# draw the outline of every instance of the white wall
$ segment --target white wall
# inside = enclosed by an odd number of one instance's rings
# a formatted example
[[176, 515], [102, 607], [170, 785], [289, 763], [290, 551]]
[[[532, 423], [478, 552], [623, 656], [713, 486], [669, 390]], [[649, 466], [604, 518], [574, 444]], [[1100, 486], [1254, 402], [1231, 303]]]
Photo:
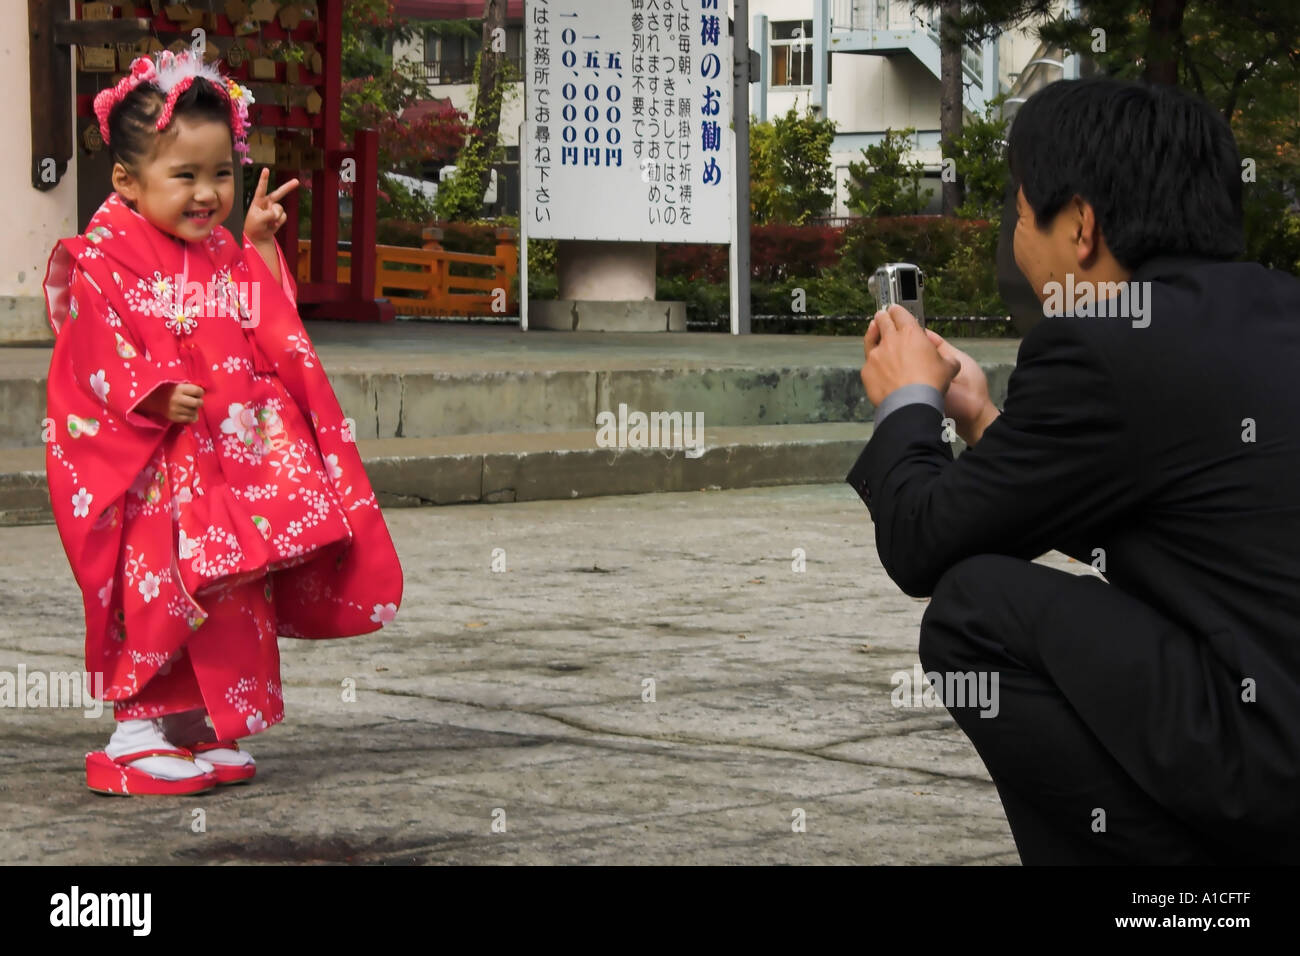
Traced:
[[[0, 2], [0, 35], [6, 39], [0, 47], [0, 83], [10, 92], [0, 99], [0, 129], [4, 129], [11, 147], [0, 152], [0, 195], [5, 217], [5, 228], [0, 230], [0, 344], [52, 340], [45, 309], [42, 287], [48, 257], [58, 239], [77, 234], [76, 197], [77, 164], [75, 155], [58, 187], [43, 193], [31, 185], [32, 159], [28, 22], [26, 3]], [[60, 120], [72, 124], [73, 118], [71, 111]]]
[[[913, 127], [924, 130], [938, 127], [938, 80], [910, 56], [883, 57], [869, 54], [834, 54], [828, 94], [828, 117], [837, 123], [839, 133], [881, 133], [887, 128]], [[766, 15], [770, 21], [813, 19], [814, 7], [812, 0], [751, 0], [751, 15]], [[767, 91], [767, 118], [784, 113], [792, 103], [807, 106], [811, 87], [769, 87]], [[895, 2], [891, 8], [891, 25], [908, 23], [908, 4]], [[763, 83], [771, 84], [771, 49], [763, 49]], [[756, 112], [758, 91], [751, 89], [751, 110]], [[756, 49], [757, 39], [751, 37], [751, 46]]]
[[[832, 75], [828, 91], [828, 117], [837, 122], [840, 134], [864, 133], [878, 134], [887, 128], [913, 127], [921, 131], [939, 128], [939, 79], [908, 55], [885, 57], [870, 54], [844, 53], [832, 55]], [[998, 41], [1000, 78], [1007, 87], [1013, 82], [1012, 74], [1031, 58], [1038, 44], [1028, 28], [1003, 34]], [[751, 15], [766, 15], [770, 21], [813, 19], [814, 0], [751, 0]], [[767, 87], [767, 117], [785, 112], [793, 101], [808, 104], [810, 87]], [[906, 0], [890, 0], [888, 25], [892, 29], [907, 29], [911, 23], [911, 4]], [[763, 83], [771, 83], [770, 49], [763, 50]], [[846, 0], [831, 0], [832, 11], [851, 6]], [[751, 112], [757, 112], [757, 91], [751, 87]], [[932, 161], [923, 157], [923, 161], [938, 163], [937, 147]], [[874, 7], [875, 0], [862, 0], [862, 4]], [[751, 46], [757, 50], [757, 39], [751, 36]], [[1060, 0], [1053, 9], [1064, 8], [1064, 0]]]
[[[499, 142], [504, 147], [517, 146], [519, 141], [518, 128], [523, 119], [523, 110], [524, 102], [522, 83], [512, 83], [503, 102], [499, 131]], [[430, 87], [433, 96], [439, 98], [450, 98], [453, 106], [464, 111], [472, 124], [474, 112], [475, 87], [469, 84], [435, 84]]]

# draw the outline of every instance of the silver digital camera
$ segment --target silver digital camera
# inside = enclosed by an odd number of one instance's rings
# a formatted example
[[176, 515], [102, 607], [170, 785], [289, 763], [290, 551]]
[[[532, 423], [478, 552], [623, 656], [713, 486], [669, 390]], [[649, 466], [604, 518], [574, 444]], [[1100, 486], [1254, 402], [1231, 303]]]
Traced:
[[893, 304], [900, 305], [914, 315], [921, 326], [925, 328], [925, 318], [923, 306], [923, 286], [924, 278], [922, 270], [913, 263], [886, 263], [879, 267], [868, 281], [868, 286], [877, 304], [877, 310], [882, 310]]

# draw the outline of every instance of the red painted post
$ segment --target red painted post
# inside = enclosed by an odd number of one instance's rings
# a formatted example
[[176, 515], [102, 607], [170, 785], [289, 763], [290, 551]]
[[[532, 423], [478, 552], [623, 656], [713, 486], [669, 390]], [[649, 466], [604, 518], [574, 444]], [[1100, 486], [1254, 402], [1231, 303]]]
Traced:
[[[327, 153], [342, 147], [340, 127], [342, 13], [342, 0], [322, 0], [318, 6], [323, 38], [323, 77], [320, 140], [317, 145]], [[312, 241], [311, 252], [313, 281], [337, 284], [338, 204], [339, 170], [327, 161], [324, 169], [313, 171], [313, 190]]]
[[300, 204], [299, 189], [294, 189], [281, 201], [287, 217], [284, 229], [278, 240], [290, 272], [297, 283], [299, 223]]
[[374, 129], [360, 129], [355, 135], [355, 144], [357, 180], [353, 189], [352, 219], [351, 298], [364, 301], [378, 298], [382, 291], [377, 288], [376, 239], [377, 174], [378, 159], [377, 155], [378, 135]]

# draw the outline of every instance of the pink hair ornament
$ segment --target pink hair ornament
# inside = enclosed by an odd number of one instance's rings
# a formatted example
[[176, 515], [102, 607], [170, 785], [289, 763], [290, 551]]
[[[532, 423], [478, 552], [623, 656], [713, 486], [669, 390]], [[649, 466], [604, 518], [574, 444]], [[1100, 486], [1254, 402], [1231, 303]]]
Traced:
[[219, 71], [215, 64], [208, 64], [188, 50], [178, 53], [166, 50], [160, 52], [156, 61], [148, 57], [138, 57], [132, 61], [127, 75], [114, 87], [100, 91], [95, 97], [94, 108], [103, 142], [109, 145], [109, 118], [113, 109], [140, 85], [155, 86], [166, 98], [155, 128], [161, 133], [171, 121], [177, 100], [199, 77], [206, 80], [227, 99], [230, 110], [230, 123], [234, 148], [243, 164], [251, 164], [248, 145], [248, 110], [254, 99], [250, 91]]

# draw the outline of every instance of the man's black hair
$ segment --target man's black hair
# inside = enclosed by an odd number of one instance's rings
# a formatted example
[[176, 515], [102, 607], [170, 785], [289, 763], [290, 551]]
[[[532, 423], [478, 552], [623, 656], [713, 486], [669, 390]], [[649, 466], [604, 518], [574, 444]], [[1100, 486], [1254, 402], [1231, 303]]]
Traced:
[[1007, 146], [1012, 178], [1021, 187], [1041, 229], [1076, 195], [1093, 205], [1105, 243], [1120, 264], [1131, 270], [1152, 256], [1185, 254], [1232, 260], [1244, 252], [1240, 158], [1230, 127], [1220, 113], [1198, 98], [1175, 87], [1149, 85], [1103, 77], [1053, 82], [1029, 98], [1015, 115]]
[[[141, 163], [151, 155], [155, 145], [156, 125], [166, 98], [154, 84], [141, 84], [112, 109], [109, 115], [110, 154], [114, 162], [119, 162], [130, 170], [138, 170]], [[173, 112], [173, 122], [178, 116], [222, 122], [229, 128], [230, 120], [229, 105], [225, 97], [204, 78], [198, 76], [177, 99]]]

